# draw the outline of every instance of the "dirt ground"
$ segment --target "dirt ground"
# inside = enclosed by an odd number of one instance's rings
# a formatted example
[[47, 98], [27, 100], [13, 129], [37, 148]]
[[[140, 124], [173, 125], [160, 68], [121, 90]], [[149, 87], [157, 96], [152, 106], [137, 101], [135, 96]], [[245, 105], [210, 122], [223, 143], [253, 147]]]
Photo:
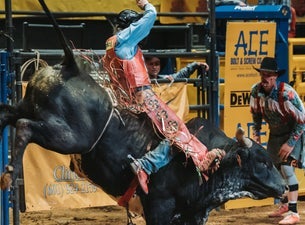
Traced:
[[[22, 213], [20, 215], [20, 225], [97, 225], [127, 225], [126, 213], [124, 209], [116, 206], [108, 206], [106, 207], [78, 209], [59, 209], [47, 211], [30, 212]], [[213, 210], [210, 214], [209, 219], [206, 225], [267, 225], [278, 224], [279, 218], [268, 218], [268, 214], [278, 207], [276, 204], [271, 206], [267, 206], [247, 208], [226, 210], [222, 208], [218, 210]], [[299, 205], [298, 207], [301, 218], [301, 222], [299, 224], [305, 224], [305, 201], [299, 201]], [[145, 225], [144, 220], [139, 216], [135, 216], [133, 219], [133, 223], [137, 225]], [[12, 220], [10, 224], [13, 224]]]

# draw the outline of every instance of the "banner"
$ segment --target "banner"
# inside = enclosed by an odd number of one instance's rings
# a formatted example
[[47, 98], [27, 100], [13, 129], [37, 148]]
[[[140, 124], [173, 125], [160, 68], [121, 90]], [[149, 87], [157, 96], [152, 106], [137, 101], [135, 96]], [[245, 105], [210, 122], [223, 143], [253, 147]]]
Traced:
[[188, 118], [189, 112], [189, 105], [187, 89], [187, 84], [185, 83], [175, 83], [171, 84], [157, 84], [153, 85], [153, 89], [157, 96], [163, 100], [177, 115], [177, 116], [185, 122], [190, 118]]
[[[161, 13], [178, 12], [195, 12], [199, 13], [202, 12], [206, 12], [208, 11], [207, 2], [206, 0], [161, 0], [160, 11]], [[174, 17], [170, 16], [172, 17], [160, 17], [160, 22], [163, 24], [187, 23], [200, 23], [202, 24], [205, 20], [207, 18], [197, 17]]]
[[[274, 57], [275, 51], [276, 23], [272, 22], [227, 22], [226, 43], [225, 66], [224, 104], [224, 131], [230, 138], [235, 136], [236, 129], [240, 124], [246, 132], [246, 136], [252, 136], [252, 118], [249, 104], [251, 87], [256, 83], [260, 81], [260, 74], [252, 67], [260, 67], [260, 64], [263, 58], [267, 56]], [[266, 134], [267, 128], [264, 124], [262, 127], [262, 143], [267, 140]]]
[[[118, 1], [108, 0], [64, 0], [66, 1], [60, 0], [45, 0], [45, 2], [49, 8], [53, 12], [106, 12], [117, 13], [125, 9], [132, 9], [141, 12], [140, 8], [136, 4], [135, 0], [122, 0]], [[11, 0], [12, 8], [13, 11], [43, 11], [38, 1], [39, 0]], [[154, 5], [159, 12], [160, 6], [160, 0], [150, 0], [150, 3]], [[5, 10], [5, 1], [0, 1], [0, 10]], [[91, 19], [102, 19], [98, 17], [93, 18]], [[0, 15], [2, 19], [6, 15]]]
[[70, 159], [70, 155], [64, 155], [49, 151], [35, 144], [29, 144], [26, 149], [23, 159], [24, 182], [25, 190], [26, 211], [49, 210], [53, 208], [79, 208], [100, 206], [113, 205], [117, 205], [117, 203], [98, 187], [79, 177], [69, 169]]

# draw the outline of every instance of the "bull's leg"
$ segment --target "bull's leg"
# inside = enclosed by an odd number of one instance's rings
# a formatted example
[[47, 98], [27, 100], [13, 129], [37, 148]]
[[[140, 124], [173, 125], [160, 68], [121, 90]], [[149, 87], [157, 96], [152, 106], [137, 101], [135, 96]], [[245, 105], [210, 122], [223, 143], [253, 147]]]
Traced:
[[146, 195], [145, 197], [141, 196], [141, 201], [143, 205], [146, 222], [147, 225], [156, 225], [154, 224], [163, 225], [201, 225], [205, 224], [206, 220], [202, 217], [202, 212], [198, 213], [198, 215], [194, 215], [193, 209], [189, 209], [189, 213], [184, 211], [179, 213], [181, 214], [177, 218], [173, 216], [177, 213], [176, 209], [177, 205], [174, 198], [170, 198], [170, 197], [166, 199], [154, 196]]
[[[28, 141], [35, 143], [45, 148], [58, 153], [63, 154], [81, 154], [87, 152], [91, 147], [97, 139], [99, 130], [96, 129], [89, 126], [89, 128], [82, 124], [73, 127], [66, 121], [65, 117], [61, 117], [52, 115], [48, 115], [44, 120], [38, 121], [34, 121], [25, 119], [21, 119], [17, 121], [16, 128], [18, 131], [19, 127], [25, 126], [27, 128], [21, 129], [22, 134], [18, 135], [21, 137], [25, 135], [30, 131], [32, 134]], [[80, 122], [74, 122], [78, 124]], [[15, 139], [18, 139], [17, 135]]]
[[175, 200], [172, 198], [164, 199], [160, 200], [160, 198], [153, 197], [148, 195], [147, 198], [141, 198], [142, 204], [143, 204], [146, 223], [148, 225], [157, 225], [155, 224], [162, 225], [169, 225], [171, 220], [174, 215]]
[[75, 154], [84, 152], [89, 149], [83, 147], [89, 144], [83, 140], [80, 144], [80, 136], [74, 134], [70, 127], [66, 125], [66, 123], [58, 118], [57, 120], [41, 121], [33, 121], [26, 119], [19, 119], [16, 123], [16, 129], [15, 144], [12, 156], [12, 159], [4, 174], [1, 177], [1, 188], [4, 189], [8, 188], [10, 185], [12, 180], [16, 180], [17, 176], [21, 170], [22, 164], [22, 160], [24, 153], [25, 149], [29, 142], [33, 142], [38, 144], [45, 148], [49, 149], [62, 154]]

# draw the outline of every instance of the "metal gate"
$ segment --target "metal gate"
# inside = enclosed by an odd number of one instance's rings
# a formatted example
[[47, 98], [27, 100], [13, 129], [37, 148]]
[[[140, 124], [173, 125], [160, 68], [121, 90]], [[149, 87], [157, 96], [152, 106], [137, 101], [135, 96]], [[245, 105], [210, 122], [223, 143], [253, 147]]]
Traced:
[[[0, 70], [1, 75], [0, 92], [1, 103], [7, 103], [8, 90], [7, 85], [7, 79], [9, 74], [8, 69], [8, 56], [7, 52], [2, 51], [0, 54], [1, 66], [0, 65], [1, 71]], [[6, 190], [5, 191], [1, 191], [0, 200], [1, 198], [0, 207], [0, 219], [1, 225], [9, 225], [9, 192], [10, 191]], [[0, 174], [4, 171], [5, 167], [8, 163], [8, 133], [7, 128], [5, 128], [2, 135], [2, 139], [0, 141]]]

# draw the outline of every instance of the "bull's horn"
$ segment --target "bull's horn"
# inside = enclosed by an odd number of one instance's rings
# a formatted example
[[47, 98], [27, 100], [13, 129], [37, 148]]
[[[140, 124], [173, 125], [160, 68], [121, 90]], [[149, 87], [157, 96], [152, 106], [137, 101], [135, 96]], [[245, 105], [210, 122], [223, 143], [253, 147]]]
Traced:
[[249, 138], [245, 137], [245, 132], [243, 128], [242, 127], [238, 127], [238, 128], [235, 135], [238, 142], [242, 143], [245, 147], [249, 148], [252, 147], [252, 143], [253, 144], [251, 140]]
[[248, 138], [244, 136], [243, 137], [243, 141], [245, 145], [247, 148], [251, 148], [253, 144], [251, 140]]
[[244, 131], [242, 127], [238, 127], [237, 132], [236, 130], [235, 136], [238, 141], [241, 141], [243, 137], [245, 132]]

